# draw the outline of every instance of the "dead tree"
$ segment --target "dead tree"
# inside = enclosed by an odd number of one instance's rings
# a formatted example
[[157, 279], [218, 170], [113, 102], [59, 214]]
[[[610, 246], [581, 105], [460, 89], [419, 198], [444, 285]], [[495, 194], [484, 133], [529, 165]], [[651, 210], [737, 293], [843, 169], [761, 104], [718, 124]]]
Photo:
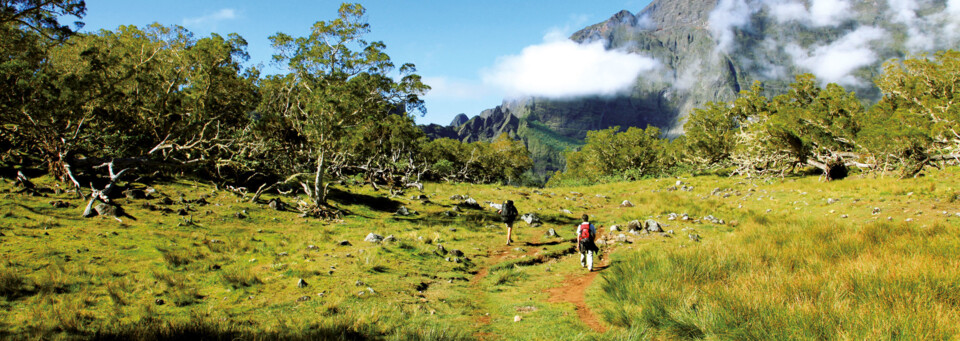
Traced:
[[110, 203], [110, 195], [114, 189], [115, 184], [120, 177], [127, 171], [132, 168], [126, 168], [118, 172], [114, 173], [114, 162], [112, 161], [95, 167], [93, 169], [99, 169], [105, 166], [108, 167], [109, 175], [110, 177], [108, 183], [101, 189], [96, 189], [91, 181], [90, 185], [91, 189], [90, 199], [83, 213], [83, 217], [91, 217], [96, 216], [94, 209], [94, 203], [98, 200], [108, 204]]

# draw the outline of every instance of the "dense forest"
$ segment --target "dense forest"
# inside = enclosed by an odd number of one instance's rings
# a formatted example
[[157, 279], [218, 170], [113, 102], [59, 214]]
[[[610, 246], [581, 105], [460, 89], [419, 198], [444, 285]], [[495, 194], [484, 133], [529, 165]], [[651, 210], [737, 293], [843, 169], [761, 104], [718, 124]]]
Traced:
[[[504, 135], [491, 142], [464, 143], [449, 139], [429, 140], [414, 123], [414, 116], [425, 112], [423, 97], [430, 87], [423, 83], [413, 64], [395, 65], [382, 42], [364, 39], [371, 30], [360, 4], [343, 4], [336, 19], [314, 23], [309, 36], [293, 37], [279, 32], [270, 39], [275, 50], [274, 61], [286, 66], [286, 74], [264, 75], [255, 67], [245, 67], [247, 42], [239, 35], [197, 37], [181, 26], [120, 27], [117, 31], [75, 32], [83, 24], [65, 25], [58, 20], [85, 15], [85, 2], [75, 0], [41, 1], [17, 0], [4, 2], [0, 16], [0, 49], [6, 57], [0, 65], [0, 122], [0, 160], [7, 166], [42, 168], [82, 196], [84, 191], [104, 190], [91, 179], [105, 176], [104, 165], [135, 170], [141, 178], [188, 175], [209, 179], [222, 186], [254, 192], [298, 190], [310, 198], [317, 215], [324, 214], [329, 184], [351, 182], [397, 191], [428, 181], [531, 184], [525, 174], [533, 165], [525, 145]], [[763, 84], [757, 83], [731, 103], [710, 103], [687, 116], [684, 136], [668, 141], [657, 128], [615, 128], [588, 133], [586, 146], [566, 153], [567, 169], [554, 175], [548, 185], [596, 183], [707, 170], [750, 176], [781, 176], [795, 172], [818, 172], [827, 180], [845, 177], [852, 168], [903, 177], [917, 176], [927, 167], [958, 161], [958, 110], [954, 100], [960, 78], [960, 53], [948, 51], [933, 55], [886, 62], [883, 74], [875, 82], [884, 95], [878, 103], [868, 106], [854, 94], [835, 84], [822, 85], [811, 75], [798, 75], [789, 92], [772, 98], [763, 97]]]

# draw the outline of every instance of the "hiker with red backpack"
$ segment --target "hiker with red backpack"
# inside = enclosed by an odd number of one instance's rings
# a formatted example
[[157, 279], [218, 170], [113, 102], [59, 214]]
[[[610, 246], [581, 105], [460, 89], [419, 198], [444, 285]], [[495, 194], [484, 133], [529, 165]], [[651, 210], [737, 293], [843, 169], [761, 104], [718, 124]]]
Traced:
[[589, 272], [593, 270], [593, 255], [600, 250], [594, 242], [596, 235], [596, 229], [594, 225], [589, 222], [589, 216], [586, 214], [582, 214], [582, 223], [578, 225], [576, 232], [577, 240], [577, 249], [580, 254], [580, 262], [582, 267], [587, 267]]

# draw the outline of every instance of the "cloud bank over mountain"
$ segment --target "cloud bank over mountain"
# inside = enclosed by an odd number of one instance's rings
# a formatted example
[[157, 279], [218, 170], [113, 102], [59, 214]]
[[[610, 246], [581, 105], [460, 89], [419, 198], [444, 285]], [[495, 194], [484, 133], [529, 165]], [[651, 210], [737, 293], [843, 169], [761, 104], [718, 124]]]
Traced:
[[599, 41], [583, 44], [579, 44], [557, 33], [551, 33], [546, 36], [543, 43], [526, 47], [517, 55], [501, 57], [493, 67], [481, 72], [484, 84], [498, 88], [513, 97], [532, 96], [552, 98], [560, 98], [590, 96], [612, 96], [629, 90], [643, 73], [657, 69], [660, 63], [654, 59], [620, 50], [607, 50], [603, 42]]

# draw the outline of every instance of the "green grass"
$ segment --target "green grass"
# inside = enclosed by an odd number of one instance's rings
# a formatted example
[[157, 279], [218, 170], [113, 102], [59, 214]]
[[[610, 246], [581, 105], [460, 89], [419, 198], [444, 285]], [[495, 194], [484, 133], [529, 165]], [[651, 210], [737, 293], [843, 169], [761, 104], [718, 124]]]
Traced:
[[[231, 339], [376, 339], [399, 340], [499, 339], [545, 340], [724, 339], [950, 339], [959, 334], [960, 316], [960, 216], [958, 169], [949, 168], [914, 179], [856, 177], [825, 184], [812, 177], [758, 180], [709, 176], [681, 178], [693, 191], [670, 191], [677, 179], [659, 179], [581, 187], [540, 189], [456, 184], [426, 184], [431, 203], [394, 196], [360, 187], [341, 188], [333, 203], [351, 212], [342, 222], [298, 218], [296, 212], [276, 212], [197, 181], [154, 184], [162, 193], [194, 199], [204, 195], [210, 205], [192, 205], [191, 225], [183, 217], [147, 209], [139, 201], [117, 200], [135, 219], [79, 218], [84, 202], [67, 194], [36, 197], [9, 193], [10, 185], [0, 184], [0, 339], [159, 339], [182, 338]], [[599, 334], [581, 322], [572, 303], [555, 301], [549, 292], [584, 274], [572, 249], [573, 231], [581, 213], [588, 213], [600, 228], [610, 263], [588, 287], [577, 288], [607, 331]], [[513, 198], [521, 212], [536, 212], [546, 224], [536, 228], [518, 222], [512, 247], [503, 246], [505, 228], [485, 201], [498, 202]], [[628, 242], [617, 242], [609, 226], [655, 218], [674, 234], [627, 235]], [[448, 197], [462, 193], [480, 201], [484, 210], [466, 210], [454, 218], [441, 215], [456, 203]], [[710, 214], [724, 220], [725, 224], [666, 219], [669, 213], [686, 213], [695, 220]], [[398, 241], [375, 244], [362, 241], [369, 232], [395, 236]], [[438, 245], [465, 253], [460, 264], [438, 252]], [[408, 218], [392, 214], [402, 204], [420, 213]], [[54, 210], [48, 201], [65, 200], [73, 207]], [[561, 238], [545, 237], [548, 228], [556, 229]], [[699, 234], [701, 242], [692, 242], [686, 235]], [[635, 207], [619, 207], [622, 200], [630, 200]], [[233, 214], [246, 210], [246, 219]], [[308, 286], [296, 287], [302, 277]], [[35, 182], [50, 185], [46, 177]]]

